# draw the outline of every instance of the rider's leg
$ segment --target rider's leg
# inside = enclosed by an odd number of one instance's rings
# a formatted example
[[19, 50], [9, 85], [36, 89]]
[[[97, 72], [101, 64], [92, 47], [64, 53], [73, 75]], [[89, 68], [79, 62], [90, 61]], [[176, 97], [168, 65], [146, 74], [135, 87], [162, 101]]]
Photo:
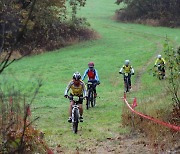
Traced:
[[84, 115], [83, 114], [83, 108], [82, 104], [79, 104], [79, 106], [80, 116]]
[[124, 90], [126, 93], [126, 85], [127, 87], [126, 82], [126, 78], [124, 74]]
[[164, 78], [165, 76], [165, 68], [163, 66], [162, 71]]
[[72, 107], [74, 104], [74, 102], [72, 101], [70, 102], [69, 111], [69, 117], [71, 117], [72, 113]]
[[[83, 122], [83, 100], [84, 99], [80, 98], [78, 103], [79, 107], [80, 118], [80, 122]], [[79, 96], [82, 97], [83, 97], [83, 95]]]
[[94, 89], [94, 97], [97, 97], [96, 88], [95, 86]]
[[81, 104], [79, 104], [80, 117], [80, 122], [83, 122], [83, 105]]
[[128, 76], [129, 80], [128, 78], [129, 84], [130, 90], [131, 88], [131, 75]]
[[126, 83], [126, 77], [124, 75], [124, 83]]
[[72, 116], [71, 118], [72, 112], [72, 107], [74, 103], [71, 99], [69, 109], [69, 115], [68, 122], [72, 122]]

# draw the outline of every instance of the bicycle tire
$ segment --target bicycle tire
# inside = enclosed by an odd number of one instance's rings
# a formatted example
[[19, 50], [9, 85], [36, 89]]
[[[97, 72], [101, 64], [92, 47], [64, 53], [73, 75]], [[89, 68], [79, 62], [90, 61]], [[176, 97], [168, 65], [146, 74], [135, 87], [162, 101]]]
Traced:
[[96, 97], [94, 97], [94, 108], [96, 105]]
[[129, 92], [129, 88], [128, 77], [124, 83], [124, 86], [125, 92]]
[[77, 109], [75, 109], [74, 112], [74, 117], [73, 128], [73, 132], [76, 133], [77, 133], [78, 129], [79, 118], [79, 114]]
[[127, 80], [127, 91], [128, 93], [130, 88], [129, 83], [129, 77]]
[[94, 107], [94, 91], [91, 91], [91, 100], [90, 98], [91, 102], [91, 107]]

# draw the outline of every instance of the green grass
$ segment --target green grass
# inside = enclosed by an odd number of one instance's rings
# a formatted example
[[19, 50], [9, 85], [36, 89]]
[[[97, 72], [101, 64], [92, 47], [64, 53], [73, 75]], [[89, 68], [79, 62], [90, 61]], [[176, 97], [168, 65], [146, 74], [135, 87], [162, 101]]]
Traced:
[[[123, 96], [123, 86], [122, 77], [118, 73], [120, 68], [123, 64], [125, 59], [129, 59], [134, 67], [136, 74], [141, 71], [149, 59], [156, 56], [158, 51], [162, 51], [160, 47], [165, 39], [166, 35], [176, 44], [180, 44], [180, 29], [175, 29], [159, 27], [154, 27], [135, 24], [128, 24], [117, 22], [112, 19], [115, 11], [118, 7], [110, 0], [92, 0], [87, 2], [87, 6], [85, 8], [81, 9], [79, 15], [87, 18], [93, 28], [100, 34], [101, 38], [97, 40], [82, 42], [78, 44], [64, 48], [59, 50], [25, 58], [12, 64], [1, 76], [1, 86], [4, 90], [5, 88], [4, 84], [9, 86], [13, 84], [15, 88], [19, 89], [27, 95], [33, 94], [32, 87], [35, 87], [37, 78], [41, 78], [43, 81], [43, 85], [33, 105], [33, 116], [40, 116], [40, 120], [36, 122], [38, 128], [45, 132], [47, 141], [52, 146], [59, 144], [63, 147], [72, 150], [77, 149], [75, 147], [84, 148], [94, 144], [99, 141], [105, 140], [108, 137], [112, 137], [118, 134], [129, 131], [121, 126], [121, 114], [123, 105], [123, 101], [119, 98]], [[89, 61], [94, 61], [101, 81], [101, 85], [97, 87], [98, 95], [101, 97], [97, 99], [97, 107], [88, 111], [84, 110], [84, 123], [80, 123], [80, 130], [78, 135], [74, 135], [71, 130], [71, 125], [67, 122], [69, 101], [63, 97], [64, 91], [74, 72], [78, 71], [83, 74]], [[139, 101], [161, 92], [161, 90], [158, 80], [152, 77], [146, 70], [141, 79], [141, 87], [138, 92], [132, 93], [130, 97], [137, 96]], [[132, 77], [134, 82], [136, 75]], [[150, 62], [153, 66], [154, 61]]]

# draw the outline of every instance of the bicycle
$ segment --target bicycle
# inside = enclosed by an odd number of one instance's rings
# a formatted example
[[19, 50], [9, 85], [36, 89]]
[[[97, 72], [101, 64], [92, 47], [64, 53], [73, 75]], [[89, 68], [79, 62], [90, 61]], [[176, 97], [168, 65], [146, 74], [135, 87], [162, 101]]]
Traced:
[[164, 70], [164, 65], [159, 64], [157, 65], [158, 71], [158, 72], [157, 76], [159, 80], [160, 80], [164, 79], [164, 75], [163, 68]]
[[164, 73], [166, 72], [163, 72], [164, 68], [164, 65], [159, 64], [157, 65], [153, 66], [158, 68], [156, 69], [155, 69], [154, 73], [155, 71], [154, 76], [158, 76], [156, 77], [160, 80], [163, 80], [165, 77], [164, 78], [165, 74]]
[[79, 99], [84, 99], [84, 97], [72, 96], [67, 96], [67, 98], [71, 100], [71, 98], [74, 102], [74, 105], [72, 107], [72, 117], [71, 115], [72, 119], [72, 128], [74, 129], [72, 129], [75, 134], [77, 134], [78, 130], [79, 118], [80, 116], [79, 107], [78, 103]]
[[130, 91], [131, 88], [129, 84], [130, 77], [130, 73], [120, 73], [124, 75], [124, 90], [126, 93]]
[[96, 82], [90, 82], [90, 80], [87, 84], [88, 96], [86, 104], [86, 108], [87, 110], [90, 108], [90, 104], [92, 108], [93, 107], [96, 105], [96, 101], [95, 92], [94, 90], [97, 84], [98, 86], [98, 83]]

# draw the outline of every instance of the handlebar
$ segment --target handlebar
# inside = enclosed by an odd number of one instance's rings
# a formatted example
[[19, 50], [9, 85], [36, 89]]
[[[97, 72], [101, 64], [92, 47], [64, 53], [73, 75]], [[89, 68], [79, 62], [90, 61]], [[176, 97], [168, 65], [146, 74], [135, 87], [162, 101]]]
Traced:
[[156, 67], [161, 67], [159, 66], [165, 67], [165, 64], [157, 64], [153, 66]]
[[134, 73], [125, 73], [120, 72], [118, 73], [124, 75], [128, 76], [130, 74], [130, 75], [134, 75]]
[[[66, 98], [74, 100], [74, 98], [83, 99], [87, 98], [85, 97], [87, 96], [82, 97], [76, 96], [72, 96], [67, 95], [63, 96], [66, 97]], [[76, 99], [76, 101], [77, 101], [77, 100]]]
[[90, 82], [90, 81], [85, 84], [87, 85], [93, 85], [91, 84], [96, 85], [100, 85], [100, 82]]

